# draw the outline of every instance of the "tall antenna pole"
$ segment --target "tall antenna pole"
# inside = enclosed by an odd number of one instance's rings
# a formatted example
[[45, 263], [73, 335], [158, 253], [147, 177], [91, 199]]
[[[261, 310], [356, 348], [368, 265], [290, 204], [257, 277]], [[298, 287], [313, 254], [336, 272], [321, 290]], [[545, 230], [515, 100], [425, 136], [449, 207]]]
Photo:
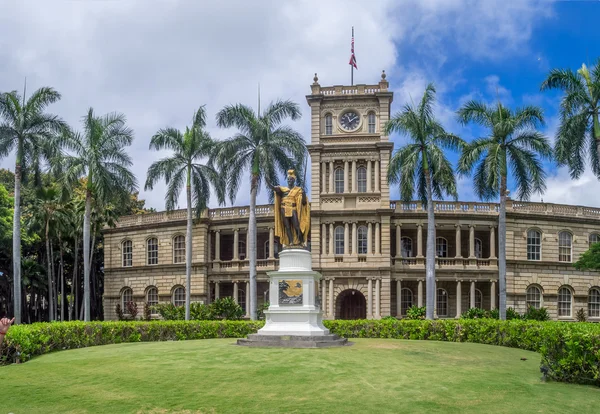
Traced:
[[[352, 56], [354, 56], [354, 28], [352, 25]], [[351, 86], [353, 86], [353, 75], [354, 65], [351, 64]]]

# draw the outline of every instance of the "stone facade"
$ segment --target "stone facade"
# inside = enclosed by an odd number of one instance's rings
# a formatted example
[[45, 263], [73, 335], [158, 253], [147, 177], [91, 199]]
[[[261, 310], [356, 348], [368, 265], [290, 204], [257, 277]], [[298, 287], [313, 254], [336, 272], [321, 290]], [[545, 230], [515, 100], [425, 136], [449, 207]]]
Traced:
[[[420, 202], [405, 203], [391, 200], [386, 176], [393, 145], [382, 131], [389, 117], [393, 96], [384, 75], [377, 85], [320, 87], [316, 76], [307, 99], [311, 115], [311, 141], [309, 146], [312, 180], [310, 194], [312, 218], [310, 240], [313, 269], [323, 274], [323, 280], [318, 290], [325, 318], [379, 318], [390, 315], [402, 316], [410, 305], [425, 305], [425, 248], [427, 229], [426, 212]], [[600, 320], [600, 272], [577, 272], [571, 264], [589, 247], [590, 241], [600, 240], [600, 208], [510, 201], [507, 206], [507, 305], [523, 313], [528, 305], [546, 307], [553, 319], [574, 320], [576, 311], [582, 307], [592, 319]], [[185, 210], [175, 212], [122, 217], [115, 228], [105, 230], [105, 319], [116, 319], [115, 305], [131, 297], [141, 308], [150, 297], [161, 302], [180, 301], [185, 288], [185, 266], [175, 244], [176, 237], [185, 237]], [[471, 307], [495, 308], [499, 302], [497, 285], [498, 205], [493, 203], [461, 202], [436, 202], [436, 315], [441, 318], [454, 318]], [[247, 309], [248, 298], [247, 206], [205, 210], [193, 229], [192, 301], [209, 302], [218, 297], [231, 296]], [[278, 242], [274, 236], [273, 205], [257, 206], [257, 236], [258, 304], [269, 296], [266, 272], [278, 269]], [[340, 121], [349, 111], [347, 119], [359, 121], [349, 126]]]

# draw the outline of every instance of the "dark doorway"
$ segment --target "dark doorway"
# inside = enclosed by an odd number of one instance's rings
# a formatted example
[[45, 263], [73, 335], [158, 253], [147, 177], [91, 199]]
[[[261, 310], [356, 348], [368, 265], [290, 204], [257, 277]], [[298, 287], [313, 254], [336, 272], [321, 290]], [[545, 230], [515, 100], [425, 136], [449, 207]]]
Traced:
[[364, 295], [360, 291], [353, 289], [347, 290], [339, 294], [338, 300], [340, 304], [340, 315], [339, 319], [344, 319], [348, 320], [355, 319], [366, 319], [366, 301]]

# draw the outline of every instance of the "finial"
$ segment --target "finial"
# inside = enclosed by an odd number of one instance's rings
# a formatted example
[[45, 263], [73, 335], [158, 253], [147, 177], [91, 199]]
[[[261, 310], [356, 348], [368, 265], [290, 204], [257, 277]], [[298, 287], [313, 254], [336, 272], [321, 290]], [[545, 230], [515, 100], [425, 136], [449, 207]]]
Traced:
[[386, 79], [386, 74], [384, 69], [382, 72], [381, 79], [384, 80]]
[[313, 79], [315, 85], [316, 84], [318, 83], [318, 77], [316, 72]]

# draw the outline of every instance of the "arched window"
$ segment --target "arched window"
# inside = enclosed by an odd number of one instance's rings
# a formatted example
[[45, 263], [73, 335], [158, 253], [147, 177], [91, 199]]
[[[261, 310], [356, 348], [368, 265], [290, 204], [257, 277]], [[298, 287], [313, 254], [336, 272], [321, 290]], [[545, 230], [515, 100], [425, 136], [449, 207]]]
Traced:
[[184, 306], [185, 304], [185, 288], [180, 286], [178, 286], [173, 290], [172, 301], [173, 305], [176, 306]]
[[242, 289], [238, 289], [238, 304], [245, 312], [246, 308], [246, 295], [245, 290]]
[[[264, 244], [264, 257], [267, 258], [269, 257], [269, 252], [270, 244], [268, 239]], [[277, 258], [279, 257], [279, 245], [277, 241], [275, 241], [274, 244], [274, 257]]]
[[600, 242], [600, 234], [596, 233], [591, 233], [589, 236], [589, 247], [593, 246], [592, 245], [592, 244]]
[[246, 258], [246, 242], [242, 240], [239, 240], [238, 243], [238, 256], [239, 260], [245, 260]]
[[536, 286], [528, 286], [526, 293], [526, 304], [527, 308], [532, 307], [535, 309], [540, 309], [542, 305], [542, 296], [540, 288]]
[[402, 237], [401, 240], [401, 253], [402, 257], [413, 257], [412, 243], [412, 239], [408, 237]]
[[537, 261], [541, 260], [541, 232], [534, 230], [529, 230], [527, 233], [527, 260], [533, 260]]
[[130, 240], [125, 240], [122, 244], [122, 259], [123, 265], [124, 267], [128, 267], [132, 266], [132, 241]]
[[560, 287], [558, 294], [558, 317], [570, 317], [572, 312], [572, 294], [571, 290], [567, 287]]
[[131, 288], [126, 287], [122, 290], [121, 297], [121, 308], [124, 313], [128, 313], [127, 310], [127, 303], [132, 302], [133, 300], [133, 293]]
[[483, 255], [483, 247], [482, 242], [481, 240], [476, 238], [474, 241], [474, 253], [476, 258], [481, 259]]
[[152, 306], [158, 305], [159, 301], [158, 295], [158, 291], [156, 287], [151, 287], [147, 289], [146, 296], [146, 302], [151, 309], [151, 314], [156, 314], [157, 312], [151, 308], [154, 307]]
[[339, 226], [335, 228], [335, 254], [344, 254], [344, 227], [340, 226]]
[[436, 239], [436, 256], [442, 258], [446, 258], [448, 254], [447, 244], [447, 240], [445, 238], [439, 237], [437, 238]]
[[182, 235], [177, 235], [173, 240], [173, 263], [185, 263], [185, 237]]
[[413, 306], [413, 295], [412, 291], [408, 288], [402, 288], [401, 291], [401, 310], [400, 315], [406, 315], [407, 310], [411, 307]]
[[334, 175], [335, 181], [335, 193], [343, 193], [344, 191], [344, 170], [341, 168], [337, 168], [334, 173], [336, 174]]
[[150, 265], [154, 265], [158, 264], [158, 242], [157, 238], [151, 238], [147, 240], [147, 264]]
[[325, 114], [325, 135], [331, 135], [332, 133], [332, 116], [331, 114], [327, 114], [326, 116]]
[[565, 231], [559, 232], [559, 262], [571, 262], [572, 250], [572, 237], [571, 233]]
[[367, 190], [367, 172], [365, 167], [359, 167], [356, 172], [357, 176], [357, 191], [360, 192], [366, 192]]
[[367, 227], [362, 225], [360, 226], [359, 226], [357, 230], [358, 254], [367, 254], [368, 252], [368, 246]]
[[[482, 309], [483, 309], [483, 297], [482, 293], [479, 289], [475, 289], [475, 308]], [[469, 293], [469, 305], [471, 300], [470, 295], [470, 291]]]
[[368, 132], [371, 133], [375, 133], [376, 128], [374, 127], [376, 126], [375, 119], [376, 121], [375, 113], [371, 112], [368, 115]]
[[437, 316], [446, 317], [448, 314], [448, 295], [445, 289], [439, 288], [438, 290], [437, 288], [436, 303], [436, 308]]
[[600, 288], [593, 288], [589, 290], [588, 305], [588, 317], [596, 318], [600, 317]]

